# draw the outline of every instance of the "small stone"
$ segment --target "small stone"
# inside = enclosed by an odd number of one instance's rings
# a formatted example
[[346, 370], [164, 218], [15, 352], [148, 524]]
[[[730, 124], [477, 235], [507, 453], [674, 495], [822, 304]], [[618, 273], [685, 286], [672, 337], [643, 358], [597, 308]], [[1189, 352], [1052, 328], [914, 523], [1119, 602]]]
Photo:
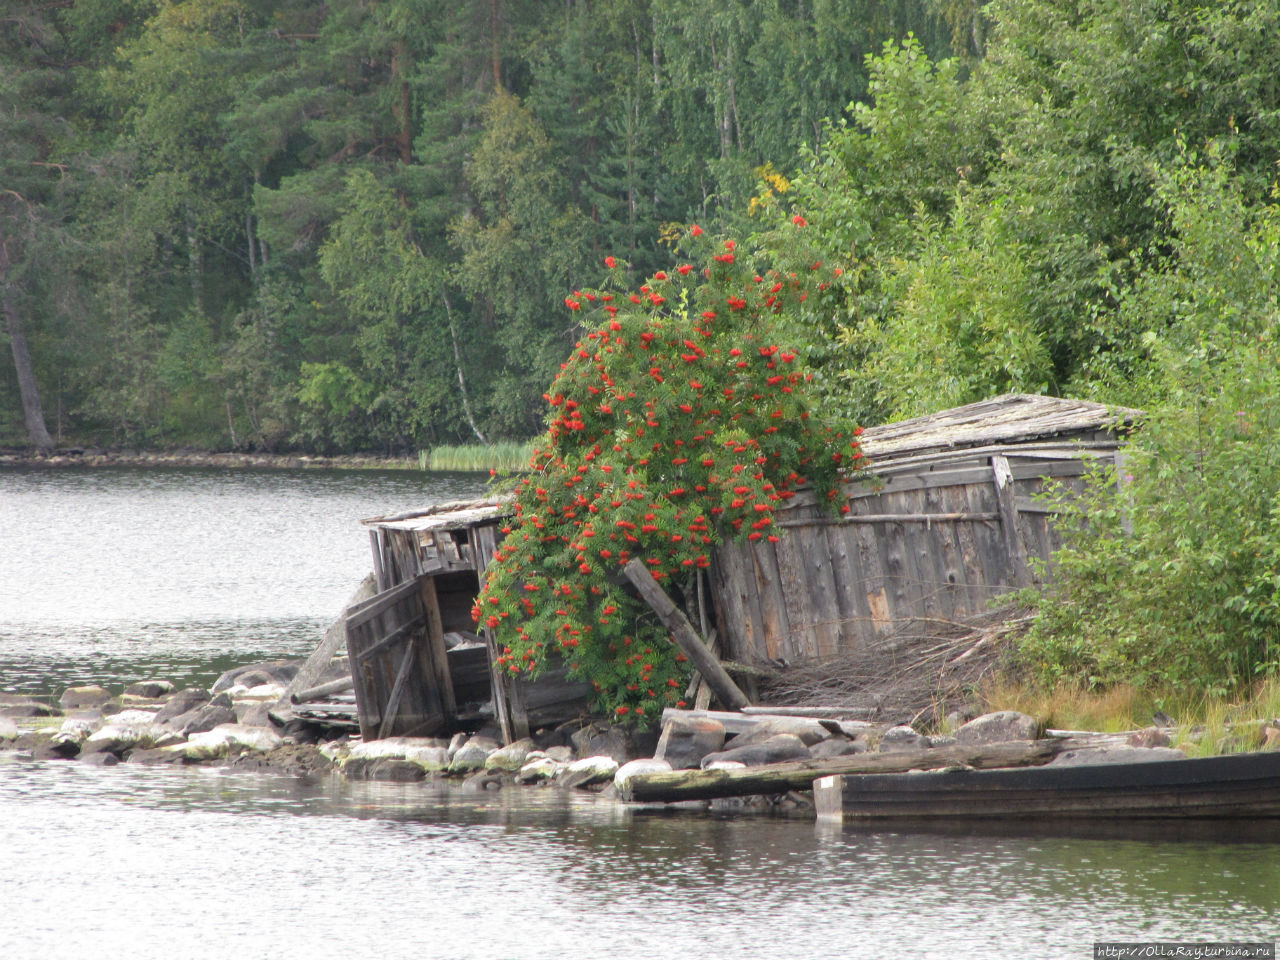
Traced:
[[827, 758], [864, 753], [868, 751], [868, 745], [865, 739], [852, 740], [838, 737], [833, 737], [813, 745], [809, 748], [812, 758]]
[[570, 738], [578, 756], [586, 758], [601, 756], [609, 756], [620, 764], [630, 759], [630, 746], [626, 732], [620, 727], [596, 723], [592, 723], [573, 734]]
[[534, 759], [528, 760], [515, 776], [518, 783], [533, 783], [553, 779], [566, 765], [547, 756]]
[[211, 698], [209, 691], [199, 688], [186, 688], [172, 695], [156, 714], [155, 722], [167, 722], [197, 707], [209, 702]]
[[64, 715], [62, 710], [45, 703], [26, 697], [0, 698], [0, 714], [12, 718], [55, 717]]
[[730, 746], [735, 748], [761, 742], [783, 733], [798, 736], [807, 747], [827, 738], [831, 734], [823, 722], [817, 719], [801, 717], [769, 717], [757, 723], [749, 730], [738, 735], [730, 742]]
[[921, 734], [907, 724], [891, 727], [881, 735], [878, 749], [882, 752], [928, 748], [930, 744], [929, 738]]
[[573, 750], [570, 746], [561, 745], [557, 746], [548, 747], [545, 752], [548, 758], [560, 763], [565, 764], [572, 762], [574, 758]]
[[229, 723], [220, 725], [212, 730], [191, 735], [186, 745], [186, 757], [193, 760], [209, 760], [227, 756], [233, 752], [248, 751], [266, 753], [282, 745], [282, 738], [271, 730]]
[[167, 725], [181, 735], [188, 736], [209, 731], [225, 724], [233, 724], [238, 721], [234, 707], [210, 701], [172, 719]]
[[71, 709], [86, 709], [99, 707], [108, 701], [112, 699], [112, 694], [99, 685], [84, 685], [66, 688], [59, 699], [59, 704], [64, 710]]
[[568, 765], [557, 777], [557, 784], [568, 788], [577, 787], [581, 788], [612, 780], [619, 768], [618, 762], [611, 756], [593, 756], [578, 760]]
[[467, 777], [462, 783], [461, 788], [469, 792], [487, 792], [501, 790], [506, 785], [506, 776], [502, 771], [490, 770], [481, 770]]
[[722, 770], [731, 770], [746, 769], [748, 765], [744, 762], [731, 760], [720, 760], [709, 763], [702, 768], [709, 771]]
[[16, 740], [20, 734], [16, 724], [13, 720], [6, 716], [0, 715], [0, 742], [6, 742]]
[[1126, 745], [1133, 747], [1151, 748], [1160, 747], [1169, 747], [1171, 743], [1169, 735], [1158, 727], [1153, 726], [1131, 733], [1126, 740]]
[[520, 770], [524, 765], [529, 753], [535, 748], [532, 739], [524, 738], [504, 747], [499, 748], [488, 755], [484, 763], [484, 769], [490, 771], [498, 770], [514, 773]]
[[671, 772], [673, 768], [667, 761], [655, 757], [651, 759], [638, 759], [630, 761], [618, 768], [614, 775], [613, 783], [615, 787], [623, 796], [627, 796], [627, 783], [634, 776], [652, 773]]
[[498, 743], [488, 738], [476, 736], [469, 739], [453, 756], [449, 765], [449, 773], [453, 775], [466, 774], [482, 769], [489, 754], [498, 749]]
[[362, 781], [415, 782], [425, 779], [427, 773], [420, 765], [408, 760], [386, 757], [352, 757], [343, 764], [342, 771], [346, 779]]
[[351, 758], [374, 759], [401, 759], [416, 763], [427, 772], [447, 769], [449, 761], [443, 739], [431, 738], [397, 737], [367, 742], [362, 742], [350, 747], [348, 753]]
[[471, 735], [460, 732], [453, 735], [446, 750], [451, 761], [458, 751], [469, 741]]
[[150, 699], [156, 699], [165, 697], [175, 692], [175, 685], [168, 681], [151, 680], [132, 683], [124, 689], [124, 694]]
[[270, 716], [270, 704], [264, 701], [238, 702], [233, 709], [236, 716], [236, 722], [243, 725], [269, 727], [273, 726]]
[[182, 764], [186, 759], [185, 744], [179, 744], [162, 747], [133, 749], [126, 754], [126, 762], [133, 764], [144, 764], [148, 765], [165, 764]]
[[665, 722], [653, 759], [666, 761], [672, 769], [697, 769], [703, 758], [709, 754], [722, 750], [725, 739], [725, 727], [719, 721], [702, 718], [673, 717]]
[[954, 733], [958, 742], [964, 744], [985, 744], [1021, 740], [1034, 740], [1039, 738], [1043, 732], [1043, 725], [1033, 717], [1014, 711], [999, 711], [978, 717], [962, 726]]
[[706, 770], [709, 764], [726, 761], [738, 761], [750, 766], [755, 766], [810, 757], [809, 750], [799, 738], [793, 734], [780, 734], [762, 742], [707, 755], [701, 762], [701, 767]]
[[1260, 749], [1265, 750], [1280, 750], [1280, 728], [1274, 726], [1268, 725], [1263, 727], [1263, 740]]

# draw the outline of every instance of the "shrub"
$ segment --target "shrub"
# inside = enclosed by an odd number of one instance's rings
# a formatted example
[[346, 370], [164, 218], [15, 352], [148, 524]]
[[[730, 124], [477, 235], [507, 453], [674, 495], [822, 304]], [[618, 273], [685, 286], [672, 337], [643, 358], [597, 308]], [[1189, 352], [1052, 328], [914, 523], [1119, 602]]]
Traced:
[[[664, 705], [680, 703], [686, 659], [642, 601], [626, 588], [619, 567], [637, 557], [678, 601], [711, 562], [712, 549], [724, 536], [777, 540], [774, 512], [807, 483], [835, 510], [845, 509], [841, 473], [857, 467], [862, 457], [853, 426], [820, 421], [809, 408], [810, 377], [801, 355], [775, 343], [776, 319], [808, 298], [810, 287], [827, 283], [819, 264], [803, 275], [752, 272], [740, 259], [732, 239], [713, 246], [695, 226], [687, 237], [705, 264], [680, 263], [628, 293], [619, 283], [602, 291], [577, 291], [565, 301], [570, 311], [593, 320], [545, 396], [551, 408], [547, 433], [534, 450], [532, 472], [516, 484], [515, 514], [473, 612], [478, 622], [492, 631], [502, 652], [500, 665], [514, 675], [536, 675], [552, 658], [563, 657], [572, 675], [594, 682], [598, 706], [618, 718], [654, 720]], [[623, 273], [614, 258], [606, 259], [616, 276]]]

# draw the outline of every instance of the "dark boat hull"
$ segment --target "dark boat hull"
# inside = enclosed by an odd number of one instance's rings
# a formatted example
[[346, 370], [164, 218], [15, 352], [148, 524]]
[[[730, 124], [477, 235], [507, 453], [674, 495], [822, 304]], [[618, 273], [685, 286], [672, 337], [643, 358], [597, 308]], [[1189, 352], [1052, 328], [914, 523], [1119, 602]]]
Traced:
[[823, 778], [815, 782], [815, 799], [819, 816], [857, 820], [960, 818], [1181, 818], [1222, 819], [1280, 817], [1280, 751], [1167, 761], [983, 770], [954, 769], [904, 774], [870, 774]]

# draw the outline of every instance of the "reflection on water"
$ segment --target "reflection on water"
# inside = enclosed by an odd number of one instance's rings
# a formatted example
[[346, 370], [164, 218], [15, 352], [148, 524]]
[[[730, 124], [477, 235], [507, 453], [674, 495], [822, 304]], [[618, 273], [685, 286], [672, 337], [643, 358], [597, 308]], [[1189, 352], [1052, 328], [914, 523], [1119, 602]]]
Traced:
[[181, 685], [207, 683], [227, 667], [258, 660], [300, 656], [310, 651], [371, 565], [368, 539], [358, 522], [363, 518], [483, 494], [484, 481], [475, 475], [377, 471], [263, 471], [212, 469], [146, 470], [140, 469], [0, 470], [0, 691], [56, 694], [69, 684], [163, 677]]
[[[803, 820], [627, 808], [544, 788], [476, 795], [443, 786], [304, 781], [214, 770], [20, 762], [0, 759], [0, 960], [98, 958], [411, 958], [760, 957], [1084, 958], [1095, 940], [1274, 939], [1277, 927], [1280, 849], [1258, 833], [1109, 832], [976, 828], [876, 831], [833, 828]], [[224, 471], [17, 471], [0, 471], [0, 689], [55, 694], [70, 682], [121, 683], [147, 676], [203, 684], [231, 665], [307, 653], [370, 564], [359, 518], [482, 493], [477, 478], [406, 474], [245, 473]]]
[[5, 956], [73, 957], [119, 955], [135, 957], [230, 956], [533, 958], [571, 956], [842, 957], [958, 957], [1085, 957], [1094, 939], [1272, 938], [1280, 861], [1271, 845], [963, 836], [822, 829], [795, 820], [644, 814], [586, 797], [535, 789], [476, 796], [440, 786], [298, 781], [216, 771], [0, 763], [0, 848], [8, 853], [0, 949]]

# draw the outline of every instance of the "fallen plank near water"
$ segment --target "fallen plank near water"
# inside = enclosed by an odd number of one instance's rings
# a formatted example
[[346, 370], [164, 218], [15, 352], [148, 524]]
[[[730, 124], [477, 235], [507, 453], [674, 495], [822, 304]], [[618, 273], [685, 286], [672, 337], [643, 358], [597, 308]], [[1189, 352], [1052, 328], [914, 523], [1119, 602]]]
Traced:
[[689, 622], [653, 577], [642, 561], [633, 558], [623, 569], [625, 574], [658, 617], [722, 703], [734, 709], [741, 709], [751, 702], [732, 679]]
[[[663, 723], [676, 718], [713, 720], [722, 724], [727, 735], [731, 736], [748, 732], [769, 721], [782, 720], [811, 719], [819, 721], [834, 720], [833, 715], [824, 713], [797, 713], [766, 707], [747, 707], [742, 713], [704, 709], [684, 709], [668, 707], [664, 709], [662, 716]], [[844, 721], [850, 727], [871, 729], [877, 726], [864, 721]], [[842, 712], [836, 716], [842, 720], [846, 713]], [[883, 723], [881, 727], [889, 726]]]
[[1053, 739], [976, 745], [956, 744], [934, 748], [794, 761], [728, 770], [691, 770], [638, 774], [624, 781], [619, 792], [621, 799], [634, 802], [673, 802], [743, 796], [780, 794], [792, 790], [809, 790], [817, 778], [857, 774], [902, 773], [912, 770], [933, 770], [955, 766], [965, 766], [981, 769], [1044, 765], [1060, 752], [1062, 745]]

